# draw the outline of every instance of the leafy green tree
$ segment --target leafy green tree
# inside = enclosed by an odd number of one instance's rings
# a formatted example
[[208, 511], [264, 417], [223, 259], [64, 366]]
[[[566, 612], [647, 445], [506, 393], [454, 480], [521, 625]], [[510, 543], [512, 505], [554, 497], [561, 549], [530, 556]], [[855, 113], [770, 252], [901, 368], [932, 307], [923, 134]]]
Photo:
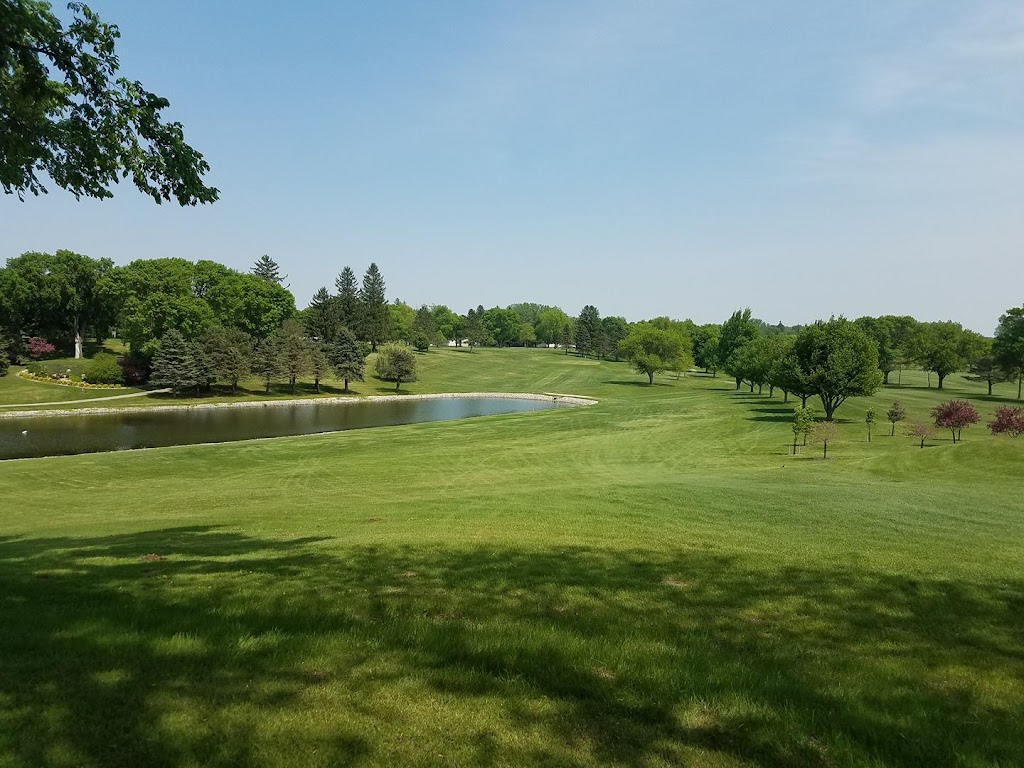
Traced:
[[250, 272], [254, 275], [262, 279], [281, 285], [288, 276], [281, 276], [279, 266], [275, 260], [265, 253], [255, 262]]
[[363, 338], [371, 343], [374, 350], [389, 337], [389, 327], [390, 315], [385, 293], [385, 281], [376, 263], [371, 263], [363, 277], [362, 286], [359, 297], [362, 314], [360, 320], [360, 332]]
[[891, 316], [873, 317], [866, 316], [856, 319], [855, 323], [862, 328], [875, 343], [878, 350], [879, 368], [883, 375], [883, 384], [888, 386], [890, 373], [895, 369], [898, 355], [894, 340], [894, 320]]
[[442, 344], [452, 340], [456, 346], [461, 346], [464, 331], [462, 318], [445, 305], [435, 305], [430, 308], [438, 344]]
[[706, 373], [712, 372], [717, 375], [717, 368], [720, 363], [718, 359], [717, 352], [721, 331], [721, 326], [714, 324], [707, 324], [697, 328], [692, 335], [693, 355], [695, 363], [698, 367], [703, 368]]
[[894, 436], [895, 432], [896, 424], [905, 420], [907, 415], [905, 408], [899, 400], [895, 400], [887, 411], [886, 415], [887, 419], [892, 424], [890, 436]]
[[94, 259], [66, 250], [58, 250], [55, 254], [29, 253], [8, 260], [3, 288], [10, 316], [9, 323], [16, 326], [21, 333], [29, 331], [35, 334], [68, 339], [74, 343], [74, 357], [82, 359], [84, 338], [90, 328], [99, 335], [112, 322], [117, 302], [112, 281], [113, 263], [108, 259]]
[[403, 345], [395, 343], [386, 343], [379, 348], [375, 365], [376, 375], [383, 380], [396, 382], [396, 392], [400, 387], [401, 383], [415, 381], [417, 364], [416, 358], [412, 350]]
[[484, 312], [482, 322], [487, 335], [493, 338], [495, 344], [500, 347], [508, 346], [519, 340], [522, 330], [522, 323], [517, 313], [513, 310], [494, 307]]
[[943, 389], [944, 380], [948, 375], [965, 368], [977, 349], [983, 344], [984, 340], [980, 335], [964, 330], [959, 323], [952, 322], [928, 323], [919, 361], [925, 370], [936, 374], [938, 382], [938, 389]]
[[389, 327], [391, 340], [410, 341], [413, 334], [413, 327], [416, 317], [416, 310], [401, 301], [396, 299], [388, 308], [389, 312]]
[[82, 2], [69, 3], [73, 18], [66, 28], [52, 11], [50, 3], [39, 0], [4, 0], [0, 5], [0, 132], [3, 142], [0, 154], [0, 184], [6, 194], [39, 194], [47, 191], [39, 176], [44, 175], [76, 197], [110, 198], [110, 187], [122, 178], [130, 178], [137, 188], [158, 202], [174, 200], [182, 206], [216, 202], [219, 190], [203, 185], [202, 178], [209, 168], [202, 155], [185, 142], [181, 123], [164, 121], [161, 112], [170, 105], [167, 99], [147, 91], [140, 83], [118, 75], [120, 62], [114, 46], [120, 34], [116, 25], [104, 22]]
[[170, 387], [175, 395], [185, 389], [198, 386], [200, 373], [196, 361], [192, 345], [175, 329], [168, 329], [160, 340], [160, 344], [153, 358], [150, 382], [157, 387]]
[[335, 282], [338, 314], [338, 320], [340, 324], [350, 329], [355, 333], [359, 329], [360, 304], [358, 284], [354, 271], [348, 266], [344, 266]]
[[568, 325], [571, 329], [571, 320], [564, 311], [556, 307], [548, 307], [538, 313], [534, 327], [536, 336], [539, 340], [547, 344], [561, 344], [564, 334], [564, 330]]
[[993, 354], [1001, 367], [1008, 377], [1016, 376], [1018, 385], [1017, 396], [1018, 401], [1022, 396], [1022, 382], [1024, 382], [1024, 306], [1009, 309], [1000, 317], [993, 344]]
[[638, 324], [632, 328], [627, 336], [620, 344], [619, 354], [629, 362], [637, 372], [648, 376], [649, 384], [653, 385], [655, 373], [667, 370], [674, 370], [680, 367], [689, 368], [692, 363], [690, 356], [688, 339], [677, 332], [662, 330], [646, 324]]
[[736, 360], [734, 354], [738, 349], [758, 335], [758, 326], [751, 316], [751, 311], [749, 307], [742, 310], [736, 310], [722, 326], [719, 339], [718, 350], [718, 359], [727, 372], [736, 380], [736, 389], [740, 388], [743, 378], [734, 374], [729, 368], [730, 359]]
[[411, 341], [419, 348], [420, 344], [415, 344], [417, 337], [422, 337], [426, 342], [427, 350], [431, 343], [437, 342], [437, 330], [434, 319], [434, 316], [429, 307], [422, 305], [417, 311], [412, 327], [412, 336]]
[[561, 342], [565, 351], [565, 354], [568, 355], [570, 346], [574, 343], [574, 327], [571, 322], [562, 328], [562, 335]]
[[795, 358], [804, 379], [821, 400], [827, 421], [832, 421], [836, 409], [849, 397], [870, 396], [881, 387], [882, 375], [878, 368], [877, 351], [874, 343], [862, 329], [844, 318], [833, 318], [826, 322], [820, 321], [805, 327], [798, 333], [794, 345]]
[[872, 430], [876, 420], [876, 412], [874, 408], [869, 407], [866, 412], [865, 417], [865, 422], [867, 430], [867, 440], [870, 444], [872, 436]]
[[359, 347], [354, 334], [348, 328], [343, 328], [334, 342], [328, 347], [328, 357], [336, 376], [344, 382], [344, 392], [349, 393], [349, 381], [364, 381], [365, 357]]
[[788, 402], [790, 394], [796, 394], [802, 398], [802, 405], [806, 408], [806, 400], [809, 394], [799, 381], [799, 369], [796, 363], [794, 354], [795, 336], [790, 334], [778, 334], [770, 337], [769, 356], [766, 361], [767, 365], [767, 380], [770, 387], [770, 394], [775, 389], [780, 389], [784, 394], [784, 402]]
[[[601, 319], [602, 337], [605, 347], [607, 355], [612, 355], [617, 361], [619, 358], [619, 344], [629, 335], [630, 325], [624, 318], [616, 316], [608, 316]], [[680, 362], [684, 362], [684, 358], [680, 358]], [[689, 366], [684, 370], [689, 370]]]
[[793, 455], [796, 455], [798, 438], [802, 436], [803, 440], [803, 445], [806, 446], [807, 442], [808, 434], [814, 423], [814, 419], [812, 411], [804, 407], [794, 410], [794, 416], [792, 424], [792, 429], [794, 437], [793, 446]]

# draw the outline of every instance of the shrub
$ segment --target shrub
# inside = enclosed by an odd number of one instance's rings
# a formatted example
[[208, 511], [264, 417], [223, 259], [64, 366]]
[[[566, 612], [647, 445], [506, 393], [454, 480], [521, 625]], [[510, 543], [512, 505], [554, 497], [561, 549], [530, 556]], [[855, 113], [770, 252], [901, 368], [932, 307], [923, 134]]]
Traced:
[[27, 364], [26, 368], [31, 374], [36, 375], [43, 375], [45, 372], [44, 367], [39, 361], [34, 361]]
[[83, 377], [90, 383], [107, 384], [120, 384], [124, 378], [124, 374], [116, 356], [108, 353], [100, 353], [93, 358]]
[[7, 375], [9, 366], [9, 363], [6, 355], [0, 354], [0, 377]]
[[144, 362], [130, 357], [120, 358], [119, 362], [122, 372], [122, 381], [129, 386], [142, 386], [148, 382], [149, 375], [149, 371]]

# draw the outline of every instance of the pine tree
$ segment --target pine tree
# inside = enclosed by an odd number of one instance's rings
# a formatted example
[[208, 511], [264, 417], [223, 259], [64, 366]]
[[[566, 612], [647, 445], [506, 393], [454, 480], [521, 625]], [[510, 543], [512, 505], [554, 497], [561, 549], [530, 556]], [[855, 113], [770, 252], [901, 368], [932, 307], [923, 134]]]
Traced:
[[305, 323], [306, 329], [310, 336], [325, 342], [331, 342], [335, 337], [341, 324], [339, 320], [339, 299], [330, 295], [325, 287], [321, 287], [313, 296], [306, 314]]
[[279, 266], [273, 259], [264, 253], [254, 264], [251, 270], [251, 273], [269, 281], [280, 284], [287, 278], [287, 275], [283, 276], [280, 275]]
[[484, 335], [484, 331], [482, 323], [482, 311], [470, 309], [466, 314], [463, 331], [468, 342], [471, 352], [482, 343]]
[[354, 332], [358, 331], [360, 315], [360, 303], [358, 286], [355, 274], [351, 267], [345, 266], [335, 281], [338, 315], [338, 322]]
[[184, 389], [197, 386], [199, 378], [192, 347], [175, 328], [165, 331], [153, 360], [150, 382], [159, 387], [170, 387], [176, 396], [178, 392]]
[[295, 394], [297, 378], [308, 372], [310, 365], [310, 347], [301, 327], [296, 320], [286, 320], [279, 331], [277, 343], [278, 349], [278, 357], [282, 372], [288, 376], [291, 392]]
[[577, 351], [584, 355], [595, 354], [599, 355], [603, 354], [603, 331], [599, 313], [596, 307], [592, 305], [586, 305], [582, 310], [577, 321]]
[[343, 329], [335, 341], [328, 349], [328, 357], [337, 377], [344, 381], [344, 392], [349, 393], [349, 381], [364, 381], [365, 359], [353, 333], [347, 329]]
[[372, 262], [364, 275], [360, 297], [362, 315], [360, 325], [360, 332], [363, 338], [370, 342], [372, 350], [376, 350], [378, 344], [387, 339], [390, 315], [385, 293], [385, 281], [376, 264]]
[[309, 370], [314, 378], [315, 391], [320, 394], [320, 382], [327, 374], [331, 367], [327, 354], [327, 345], [322, 341], [314, 341], [309, 344]]
[[280, 375], [281, 369], [277, 336], [270, 336], [263, 340], [256, 346], [253, 357], [253, 373], [257, 374], [264, 381], [266, 394], [270, 394], [272, 382]]

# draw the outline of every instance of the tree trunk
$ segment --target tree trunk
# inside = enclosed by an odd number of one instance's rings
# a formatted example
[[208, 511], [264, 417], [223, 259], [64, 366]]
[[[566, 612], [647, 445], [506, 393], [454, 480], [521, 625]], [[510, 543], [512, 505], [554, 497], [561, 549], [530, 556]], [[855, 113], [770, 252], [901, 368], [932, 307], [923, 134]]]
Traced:
[[769, 385], [769, 396], [771, 399], [774, 395], [774, 385], [770, 384]]
[[925, 444], [925, 438], [922, 437], [920, 445], [920, 447], [922, 450]]
[[296, 377], [292, 376], [290, 378], [290, 389], [292, 394], [296, 394]]
[[265, 394], [269, 395], [271, 390], [271, 383], [269, 379], [268, 379], [265, 384]]
[[796, 456], [797, 450], [797, 435], [798, 434], [794, 433], [794, 437], [792, 449], [792, 455]]
[[739, 377], [735, 379], [736, 383], [736, 388], [737, 392], [740, 389], [742, 381]]
[[320, 392], [320, 379], [316, 376], [314, 380], [315, 382], [315, 391], [318, 395]]
[[654, 381], [654, 374], [650, 372], [648, 372], [649, 380], [649, 385], [653, 385]]
[[750, 393], [753, 393], [754, 389], [754, 385], [753, 382], [750, 382], [749, 385], [749, 389]]
[[883, 382], [884, 386], [889, 384], [889, 379], [890, 371], [883, 371]]
[[232, 395], [238, 394], [237, 393], [237, 379], [232, 379], [231, 384], [231, 391]]
[[1024, 371], [1018, 375], [1018, 392], [1017, 399], [1021, 401], [1022, 387], [1022, 381], [1024, 381]]
[[758, 394], [761, 395], [763, 394], [763, 384], [759, 383], [758, 386]]
[[800, 395], [801, 401], [801, 406], [802, 408], [806, 408], [807, 400], [809, 399], [810, 395]]
[[869, 427], [867, 431], [867, 440], [870, 444], [872, 435], [871, 434], [871, 428]]
[[347, 394], [349, 391], [349, 379], [345, 377], [344, 382], [344, 387], [343, 392]]
[[937, 388], [941, 390], [942, 388], [943, 390], [943, 384], [945, 376], [945, 374], [937, 374], [938, 382]]
[[956, 444], [957, 440], [956, 430], [951, 428], [951, 432], [953, 440], [953, 443]]
[[75, 343], [74, 358], [79, 359], [83, 358], [84, 354], [83, 349], [83, 341], [82, 330], [79, 324], [79, 318], [76, 317], [74, 321], [74, 339]]
[[987, 383], [988, 383], [988, 395], [992, 397], [993, 383], [991, 379], [990, 378]]
[[894, 421], [895, 422], [891, 422], [892, 428], [891, 426], [891, 430], [890, 437], [894, 436], [896, 422]]
[[784, 403], [788, 403], [789, 392], [787, 390], [783, 390], [784, 396]]
[[824, 441], [823, 446], [823, 459], [827, 459], [827, 449], [828, 443]]
[[396, 391], [398, 391], [400, 387], [401, 380], [399, 379], [397, 380], [396, 381]]

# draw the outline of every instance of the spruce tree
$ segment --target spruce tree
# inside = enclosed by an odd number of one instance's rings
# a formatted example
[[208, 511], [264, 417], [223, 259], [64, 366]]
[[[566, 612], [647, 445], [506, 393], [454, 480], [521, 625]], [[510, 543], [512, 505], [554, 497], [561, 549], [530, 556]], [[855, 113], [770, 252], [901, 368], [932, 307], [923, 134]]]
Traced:
[[359, 347], [354, 335], [349, 329], [343, 329], [335, 341], [328, 349], [328, 355], [330, 363], [337, 377], [344, 381], [344, 392], [349, 393], [349, 381], [364, 381], [365, 358]]
[[306, 329], [310, 336], [328, 343], [334, 339], [341, 324], [339, 318], [339, 299], [330, 295], [325, 287], [321, 287], [313, 296], [306, 314], [305, 323]]
[[161, 339], [159, 347], [153, 359], [150, 381], [154, 386], [171, 388], [176, 396], [178, 392], [189, 387], [196, 387], [199, 379], [197, 367], [192, 347], [176, 329], [168, 329]]
[[256, 346], [253, 357], [253, 373], [257, 374], [265, 384], [265, 393], [270, 395], [272, 382], [280, 375], [281, 368], [279, 355], [278, 340], [277, 336], [270, 336], [263, 340]]
[[294, 320], [285, 320], [278, 334], [277, 344], [278, 348], [278, 358], [282, 372], [288, 376], [291, 392], [295, 394], [297, 378], [308, 372], [310, 365], [310, 346], [299, 323]]
[[363, 338], [371, 343], [371, 347], [375, 352], [377, 345], [387, 339], [390, 316], [385, 293], [385, 281], [376, 264], [372, 262], [364, 275], [360, 295], [362, 315], [360, 325], [360, 333]]
[[358, 331], [360, 312], [360, 301], [357, 280], [353, 270], [349, 266], [345, 266], [342, 270], [335, 282], [338, 320], [340, 324], [354, 332]]
[[265, 254], [254, 263], [251, 273], [269, 281], [280, 284], [287, 278], [287, 275], [283, 276], [280, 275], [279, 265], [269, 255]]
[[327, 374], [330, 370], [331, 366], [327, 354], [327, 345], [322, 341], [315, 341], [309, 343], [309, 370], [314, 379], [315, 391], [320, 394], [320, 382]]

